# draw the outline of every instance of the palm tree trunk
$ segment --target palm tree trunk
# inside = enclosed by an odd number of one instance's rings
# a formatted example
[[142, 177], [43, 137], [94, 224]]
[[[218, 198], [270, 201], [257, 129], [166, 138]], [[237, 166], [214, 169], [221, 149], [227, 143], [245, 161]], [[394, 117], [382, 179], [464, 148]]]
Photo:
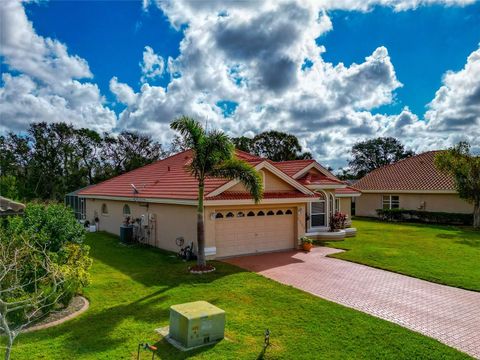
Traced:
[[476, 201], [474, 204], [473, 221], [473, 225], [475, 229], [480, 229], [480, 201]]
[[197, 213], [197, 245], [198, 249], [197, 253], [197, 264], [202, 267], [206, 267], [205, 250], [205, 240], [204, 217], [204, 182], [199, 182], [198, 202]]

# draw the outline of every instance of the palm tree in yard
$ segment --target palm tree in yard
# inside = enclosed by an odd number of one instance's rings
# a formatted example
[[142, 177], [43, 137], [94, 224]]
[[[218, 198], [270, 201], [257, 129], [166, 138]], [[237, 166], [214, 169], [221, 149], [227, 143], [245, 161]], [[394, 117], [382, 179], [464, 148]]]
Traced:
[[183, 138], [186, 147], [190, 148], [192, 152], [192, 160], [188, 166], [188, 169], [198, 182], [197, 230], [198, 262], [198, 270], [208, 269], [206, 264], [205, 251], [204, 210], [204, 188], [206, 178], [221, 178], [231, 180], [236, 179], [240, 181], [250, 193], [256, 204], [260, 201], [263, 195], [263, 189], [262, 180], [259, 173], [249, 164], [235, 157], [235, 149], [233, 144], [227, 135], [218, 130], [206, 131], [199, 122], [189, 117], [183, 116], [173, 121], [170, 126], [174, 130], [178, 131]]

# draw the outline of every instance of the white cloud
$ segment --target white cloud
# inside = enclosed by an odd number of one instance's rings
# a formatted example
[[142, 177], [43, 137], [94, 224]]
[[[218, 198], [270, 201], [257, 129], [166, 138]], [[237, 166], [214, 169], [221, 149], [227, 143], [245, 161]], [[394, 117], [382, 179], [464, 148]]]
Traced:
[[[413, 114], [406, 106], [399, 115], [372, 114], [376, 108], [394, 102], [396, 89], [402, 86], [385, 47], [379, 46], [360, 63], [347, 66], [324, 61], [323, 53], [328, 50], [316, 42], [322, 35], [332, 30], [332, 24], [325, 10], [340, 9], [367, 11], [376, 5], [389, 6], [399, 11], [436, 3], [446, 5], [467, 5], [471, 0], [405, 0], [239, 1], [225, 2], [220, 0], [202, 1], [189, 0], [157, 1], [173, 26], [184, 31], [179, 57], [164, 59], [146, 45], [140, 65], [142, 73], [140, 90], [136, 93], [129, 84], [122, 83], [114, 76], [110, 81], [110, 90], [125, 107], [118, 117], [109, 109], [95, 84], [81, 81], [93, 77], [85, 59], [68, 53], [66, 46], [58, 41], [37, 35], [20, 2], [10, 0], [0, 3], [1, 51], [10, 70], [18, 71], [21, 75], [3, 74], [4, 85], [0, 90], [0, 129], [23, 129], [32, 121], [66, 121], [104, 131], [124, 128], [147, 131], [164, 143], [169, 141], [172, 134], [169, 128], [170, 120], [182, 114], [191, 115], [234, 136], [251, 134], [271, 129], [291, 132], [326, 165], [342, 166], [353, 143], [366, 138], [387, 135], [395, 136], [417, 151], [444, 147], [464, 138], [479, 143], [479, 50], [471, 54], [463, 70], [445, 74], [442, 85], [423, 117]], [[237, 105], [235, 111], [226, 118], [218, 102], [231, 101]], [[170, 76], [168, 86], [154, 86], [147, 82], [162, 76]], [[150, 6], [150, 1], [143, 0], [143, 8]], [[310, 66], [303, 66], [307, 59]]]
[[435, 97], [429, 105], [429, 109], [425, 116], [429, 123], [430, 130], [447, 131], [461, 131], [469, 127], [473, 127], [480, 131], [480, 48], [470, 54], [463, 69], [457, 72], [449, 71], [443, 76], [443, 84], [436, 93]]
[[4, 83], [0, 90], [0, 130], [24, 130], [30, 122], [38, 121], [55, 122], [64, 121], [79, 126], [91, 127], [100, 131], [111, 130], [115, 125], [116, 117], [115, 113], [104, 105], [104, 101], [96, 84], [78, 81], [93, 76], [89, 68], [87, 61], [75, 55], [70, 55], [65, 44], [50, 38], [45, 38], [36, 34], [32, 24], [27, 17], [22, 2], [15, 0], [0, 1], [0, 54], [10, 70], [21, 73], [17, 76], [6, 72], [1, 76]]
[[137, 96], [133, 90], [130, 86], [124, 83], [119, 83], [117, 77], [114, 77], [110, 80], [109, 85], [110, 91], [114, 94], [121, 103], [128, 105], [132, 105], [135, 103]]
[[149, 79], [154, 79], [163, 75], [165, 66], [163, 57], [160, 56], [154, 53], [153, 49], [149, 46], [145, 46], [145, 49], [143, 53], [143, 61], [140, 65], [142, 72], [142, 82], [146, 82]]

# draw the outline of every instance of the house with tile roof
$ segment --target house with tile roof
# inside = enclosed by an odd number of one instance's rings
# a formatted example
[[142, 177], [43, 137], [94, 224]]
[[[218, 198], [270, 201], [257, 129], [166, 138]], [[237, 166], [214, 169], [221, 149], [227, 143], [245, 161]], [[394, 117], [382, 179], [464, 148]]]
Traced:
[[473, 213], [473, 205], [460, 198], [456, 192], [453, 178], [440, 172], [434, 165], [435, 156], [439, 151], [429, 151], [374, 170], [355, 183], [355, 187], [362, 192], [362, 197], [355, 200], [355, 215], [372, 217], [377, 216], [376, 209], [387, 209], [400, 208], [412, 210], [420, 210], [434, 212]]
[[[326, 236], [329, 224], [329, 216], [336, 211], [346, 213], [350, 218], [351, 200], [362, 193], [338, 179], [315, 160], [302, 160], [275, 162], [236, 150], [236, 156], [252, 165], [260, 172], [264, 183], [264, 198], [257, 205], [240, 182], [209, 177], [205, 184], [205, 220], [206, 254], [211, 258], [215, 258], [296, 248], [301, 236]], [[119, 235], [121, 225], [126, 217], [137, 218], [148, 244], [168, 250], [178, 251], [176, 238], [184, 238], [186, 243], [196, 242], [196, 211], [198, 184], [186, 168], [192, 158], [192, 152], [188, 150], [77, 192], [85, 201], [85, 219], [92, 223], [98, 219], [98, 229]], [[344, 236], [349, 232], [342, 231], [337, 236]]]

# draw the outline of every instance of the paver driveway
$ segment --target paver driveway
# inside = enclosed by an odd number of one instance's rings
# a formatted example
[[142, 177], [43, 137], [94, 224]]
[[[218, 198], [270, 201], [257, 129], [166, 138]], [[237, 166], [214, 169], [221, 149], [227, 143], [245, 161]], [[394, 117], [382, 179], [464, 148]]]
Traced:
[[398, 324], [431, 337], [480, 359], [480, 293], [455, 288], [432, 283], [422, 280], [342, 260], [326, 257], [326, 255], [343, 251], [324, 247], [316, 247], [309, 253], [293, 251], [231, 258], [224, 261], [261, 274], [282, 283], [293, 286], [318, 296]]

